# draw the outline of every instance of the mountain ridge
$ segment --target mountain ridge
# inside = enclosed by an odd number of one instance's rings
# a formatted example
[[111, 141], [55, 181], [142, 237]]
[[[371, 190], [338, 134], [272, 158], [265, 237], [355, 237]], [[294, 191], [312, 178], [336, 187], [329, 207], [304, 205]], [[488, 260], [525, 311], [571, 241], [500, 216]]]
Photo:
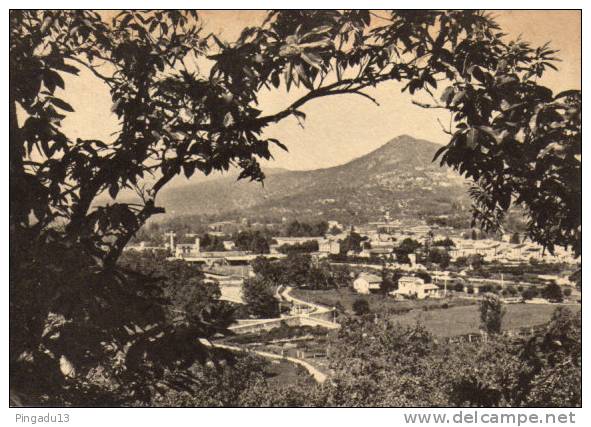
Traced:
[[453, 171], [432, 162], [434, 154], [441, 145], [401, 134], [372, 151], [343, 164], [325, 168], [306, 170], [292, 170], [273, 168], [265, 169], [267, 177], [264, 184], [236, 180], [236, 175], [229, 175], [207, 181], [191, 182], [169, 189], [163, 189], [157, 202], [167, 210], [167, 216], [211, 215], [221, 219], [243, 217], [273, 221], [284, 218], [320, 218], [356, 222], [374, 218], [387, 210], [395, 214], [446, 214], [465, 204], [467, 198], [463, 180]]

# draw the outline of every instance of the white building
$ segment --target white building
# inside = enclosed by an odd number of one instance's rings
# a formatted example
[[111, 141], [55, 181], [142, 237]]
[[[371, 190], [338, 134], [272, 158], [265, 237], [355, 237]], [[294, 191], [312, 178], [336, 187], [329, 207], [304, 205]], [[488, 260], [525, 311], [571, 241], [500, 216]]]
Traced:
[[326, 239], [323, 237], [309, 236], [311, 237], [273, 237], [273, 238], [278, 246], [287, 245], [295, 245], [305, 243], [311, 241], [317, 241], [319, 244]]
[[199, 256], [200, 252], [200, 239], [195, 237], [195, 243], [190, 243], [176, 244], [174, 251], [176, 258], [181, 258], [194, 257]]
[[425, 284], [424, 280], [420, 278], [412, 276], [403, 276], [398, 281], [398, 289], [390, 293], [392, 295], [409, 297], [416, 296], [417, 299], [434, 298], [439, 297], [439, 289], [436, 285], [430, 284]]
[[319, 241], [319, 252], [334, 254], [339, 254], [340, 252], [340, 244], [338, 241], [334, 240], [330, 240], [326, 239], [328, 240]]
[[124, 248], [124, 251], [131, 251], [129, 250], [140, 252], [145, 252], [165, 251], [167, 247], [168, 246], [149, 246], [147, 242], [143, 241], [142, 241], [137, 245], [129, 245]]
[[222, 242], [223, 244], [224, 249], [228, 251], [234, 250], [236, 246], [234, 242], [230, 240], [226, 240]]
[[380, 289], [382, 281], [382, 278], [376, 275], [365, 273], [361, 273], [358, 278], [354, 280], [353, 285], [356, 292], [360, 294], [368, 294], [372, 291], [376, 291]]
[[328, 222], [327, 220], [328, 226], [328, 230], [330, 230], [333, 228], [337, 228], [341, 230], [343, 230], [343, 226], [337, 221], [333, 220], [329, 220]]

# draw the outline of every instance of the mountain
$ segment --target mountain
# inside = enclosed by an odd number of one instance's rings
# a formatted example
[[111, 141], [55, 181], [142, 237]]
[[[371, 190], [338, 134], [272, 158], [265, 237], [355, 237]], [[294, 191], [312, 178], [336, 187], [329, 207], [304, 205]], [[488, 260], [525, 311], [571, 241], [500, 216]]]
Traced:
[[236, 180], [236, 176], [232, 175], [208, 181], [190, 182], [184, 185], [164, 190], [159, 195], [159, 205], [166, 207], [168, 217], [183, 215], [211, 215], [219, 219], [246, 217], [260, 221], [277, 221], [284, 217], [302, 219], [332, 219], [349, 223], [358, 223], [370, 220], [377, 220], [386, 210], [399, 217], [411, 217], [454, 213], [468, 204], [464, 180], [454, 172], [431, 161], [439, 145], [404, 135], [393, 139], [376, 150], [342, 165], [329, 168], [304, 171], [290, 171], [283, 169], [265, 169], [267, 177], [264, 184]]

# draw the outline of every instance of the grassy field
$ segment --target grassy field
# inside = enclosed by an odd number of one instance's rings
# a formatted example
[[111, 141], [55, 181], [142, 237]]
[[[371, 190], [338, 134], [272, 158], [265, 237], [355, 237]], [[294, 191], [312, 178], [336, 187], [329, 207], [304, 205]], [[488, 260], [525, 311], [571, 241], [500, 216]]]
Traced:
[[[479, 308], [476, 304], [471, 306], [454, 307], [447, 309], [441, 309], [429, 311], [416, 310], [400, 315], [390, 317], [404, 325], [413, 325], [418, 322], [424, 325], [433, 334], [440, 337], [446, 337], [479, 332], [480, 318]], [[550, 318], [557, 306], [544, 304], [507, 304], [502, 326], [503, 330], [513, 330], [525, 327], [530, 327], [546, 323]], [[571, 307], [572, 311], [579, 311], [579, 307]]]
[[[480, 319], [478, 305], [473, 301], [456, 298], [444, 300], [396, 301], [390, 297], [382, 295], [370, 295], [364, 296], [369, 302], [371, 312], [387, 317], [404, 325], [413, 325], [418, 322], [422, 324], [433, 334], [440, 337], [447, 337], [479, 332]], [[539, 325], [548, 322], [557, 305], [549, 304], [507, 304], [503, 325], [503, 330], [512, 330]], [[349, 289], [323, 291], [297, 290], [292, 291], [293, 295], [302, 299], [330, 306], [336, 305], [339, 301], [348, 314], [352, 314], [351, 305], [359, 296]], [[423, 307], [439, 306], [444, 302], [448, 302], [449, 308], [445, 309], [439, 308], [424, 311]], [[569, 306], [570, 309], [576, 312], [580, 311], [580, 306]], [[410, 311], [403, 310], [411, 307]]]
[[381, 313], [385, 315], [394, 314], [412, 309], [421, 309], [425, 307], [439, 306], [442, 304], [447, 303], [450, 307], [472, 305], [476, 303], [475, 301], [457, 298], [453, 299], [440, 299], [412, 300], [396, 301], [393, 297], [381, 294], [373, 294], [361, 296], [349, 288], [341, 288], [343, 289], [321, 290], [312, 290], [294, 289], [291, 293], [294, 297], [331, 307], [340, 305], [347, 314], [353, 315], [352, 305], [354, 301], [360, 298], [366, 299], [369, 303], [371, 312]]

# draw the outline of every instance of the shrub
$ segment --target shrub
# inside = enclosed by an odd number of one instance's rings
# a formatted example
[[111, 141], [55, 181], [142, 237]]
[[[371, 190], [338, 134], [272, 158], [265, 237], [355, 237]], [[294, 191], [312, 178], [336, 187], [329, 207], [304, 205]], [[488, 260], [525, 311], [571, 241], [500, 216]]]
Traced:
[[370, 308], [369, 303], [366, 299], [362, 299], [360, 298], [356, 300], [352, 303], [352, 308], [355, 314], [359, 316], [370, 313]]
[[462, 267], [467, 265], [467, 257], [463, 256], [460, 256], [459, 258], [458, 256], [454, 262], [456, 265]]
[[431, 278], [430, 274], [424, 271], [418, 271], [416, 274], [416, 276], [424, 280], [425, 281], [423, 282], [427, 284], [432, 282], [432, 278]]
[[491, 285], [486, 284], [479, 287], [479, 293], [492, 293], [496, 291], [496, 289]]
[[564, 296], [569, 297], [572, 293], [572, 289], [567, 287], [568, 288], [564, 288], [563, 293]]
[[468, 285], [467, 288], [467, 294], [474, 294], [474, 286], [472, 285]]
[[551, 302], [563, 302], [563, 295], [561, 287], [555, 283], [551, 283], [544, 287], [541, 292], [541, 296]]
[[538, 295], [538, 291], [537, 288], [532, 286], [533, 287], [529, 287], [524, 290], [521, 295], [524, 300], [529, 300], [536, 297]]

